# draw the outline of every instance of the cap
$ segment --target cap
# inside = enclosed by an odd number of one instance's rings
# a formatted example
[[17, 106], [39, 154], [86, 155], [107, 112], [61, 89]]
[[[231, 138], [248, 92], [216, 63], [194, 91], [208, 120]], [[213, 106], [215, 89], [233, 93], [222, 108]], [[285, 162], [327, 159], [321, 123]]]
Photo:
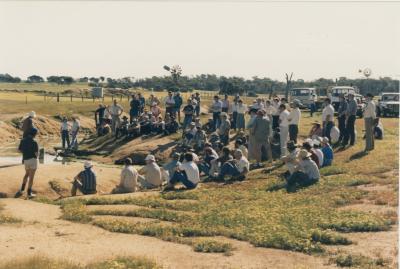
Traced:
[[150, 154], [146, 156], [145, 161], [155, 161], [155, 156]]

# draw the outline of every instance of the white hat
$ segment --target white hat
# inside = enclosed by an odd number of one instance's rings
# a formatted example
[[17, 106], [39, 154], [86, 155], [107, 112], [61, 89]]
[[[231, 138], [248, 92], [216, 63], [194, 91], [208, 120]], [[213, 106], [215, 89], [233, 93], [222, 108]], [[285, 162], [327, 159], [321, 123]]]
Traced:
[[87, 161], [84, 162], [84, 167], [85, 169], [90, 168], [93, 166], [91, 162]]
[[36, 117], [36, 113], [34, 111], [30, 111], [32, 112], [29, 112], [28, 116], [34, 118]]
[[313, 145], [319, 146], [320, 144], [320, 140], [319, 139], [315, 139], [312, 141]]
[[146, 156], [145, 161], [155, 161], [155, 156], [150, 154]]
[[329, 143], [329, 139], [327, 137], [323, 137], [322, 139], [322, 143], [327, 144]]
[[311, 156], [311, 152], [310, 154], [307, 150], [302, 149], [301, 151], [300, 149], [299, 156], [298, 154], [299, 158], [303, 159]]
[[309, 138], [308, 137], [305, 141], [305, 143], [308, 143], [312, 148], [313, 144], [313, 140]]

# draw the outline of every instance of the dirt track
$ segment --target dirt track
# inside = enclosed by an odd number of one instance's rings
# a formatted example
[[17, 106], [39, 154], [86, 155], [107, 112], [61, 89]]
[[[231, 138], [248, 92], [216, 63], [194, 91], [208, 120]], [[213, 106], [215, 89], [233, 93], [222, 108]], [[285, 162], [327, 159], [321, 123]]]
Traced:
[[73, 223], [59, 219], [61, 213], [58, 206], [38, 203], [20, 199], [5, 199], [0, 201], [6, 207], [4, 212], [23, 220], [22, 224], [0, 225], [0, 260], [5, 261], [37, 254], [42, 254], [52, 258], [65, 259], [84, 264], [109, 258], [119, 255], [146, 256], [153, 259], [165, 268], [307, 268], [333, 268], [329, 266], [325, 266], [322, 259], [298, 253], [280, 250], [260, 248], [255, 248], [247, 243], [234, 240], [229, 240], [237, 248], [231, 257], [220, 254], [207, 254], [194, 252], [189, 246], [162, 241], [156, 238], [125, 234], [111, 233], [88, 224], [81, 224]]

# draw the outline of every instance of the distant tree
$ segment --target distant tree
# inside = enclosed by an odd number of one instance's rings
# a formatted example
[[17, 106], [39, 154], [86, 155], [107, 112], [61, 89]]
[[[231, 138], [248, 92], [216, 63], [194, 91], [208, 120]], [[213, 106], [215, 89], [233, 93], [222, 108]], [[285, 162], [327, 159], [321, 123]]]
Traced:
[[105, 78], [104, 76], [100, 76], [99, 78], [101, 82], [104, 82]]
[[99, 78], [92, 77], [88, 79], [90, 80], [89, 81], [94, 83], [98, 83], [99, 82]]
[[35, 75], [31, 75], [33, 76], [29, 76], [27, 79], [27, 82], [32, 83], [39, 83], [44, 82], [44, 80], [41, 76]]
[[0, 82], [2, 82], [17, 83], [21, 82], [21, 79], [18, 77], [14, 77], [6, 73], [7, 74], [0, 74]]
[[81, 78], [80, 79], [79, 77], [78, 82], [87, 83], [88, 81], [88, 77], [83, 77]]

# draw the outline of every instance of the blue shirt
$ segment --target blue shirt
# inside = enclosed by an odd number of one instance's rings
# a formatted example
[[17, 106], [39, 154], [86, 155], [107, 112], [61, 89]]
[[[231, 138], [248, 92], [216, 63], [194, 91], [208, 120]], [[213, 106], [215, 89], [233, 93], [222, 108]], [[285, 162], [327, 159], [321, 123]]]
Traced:
[[325, 146], [321, 148], [322, 153], [323, 151], [324, 158], [322, 167], [331, 165], [332, 164], [333, 156], [333, 150], [330, 145], [329, 146]]

